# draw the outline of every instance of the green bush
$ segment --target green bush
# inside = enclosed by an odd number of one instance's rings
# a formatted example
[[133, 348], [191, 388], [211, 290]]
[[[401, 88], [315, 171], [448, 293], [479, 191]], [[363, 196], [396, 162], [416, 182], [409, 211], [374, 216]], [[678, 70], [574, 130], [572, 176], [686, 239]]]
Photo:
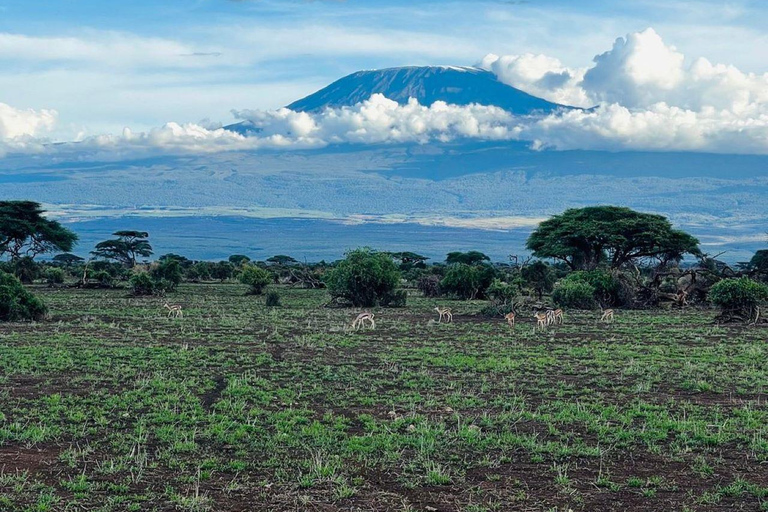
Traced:
[[113, 287], [115, 283], [115, 279], [113, 275], [109, 271], [105, 270], [98, 270], [89, 275], [90, 278], [98, 282], [100, 286], [105, 287]]
[[276, 290], [268, 290], [265, 297], [265, 305], [268, 307], [281, 307], [281, 298], [279, 294]]
[[423, 296], [427, 298], [432, 298], [439, 297], [441, 294], [440, 282], [441, 280], [439, 276], [433, 274], [429, 275], [424, 275], [419, 278], [417, 285], [417, 289], [422, 292]]
[[243, 267], [239, 275], [240, 282], [249, 286], [250, 287], [249, 294], [257, 295], [261, 295], [266, 287], [273, 282], [273, 277], [270, 272], [262, 268], [252, 265], [245, 264]]
[[133, 295], [138, 296], [147, 296], [156, 294], [157, 288], [156, 283], [152, 278], [148, 272], [138, 272], [131, 277], [129, 282]]
[[513, 300], [520, 295], [520, 287], [516, 284], [512, 284], [502, 281], [499, 279], [494, 279], [486, 291], [486, 295], [494, 302], [498, 304], [507, 304], [512, 303]]
[[51, 285], [56, 284], [60, 284], [64, 283], [65, 277], [65, 273], [62, 269], [58, 268], [48, 268], [45, 273], [45, 278], [47, 283]]
[[587, 283], [593, 287], [595, 291], [594, 299], [599, 302], [610, 304], [615, 304], [617, 300], [617, 295], [619, 288], [619, 282], [613, 274], [604, 270], [593, 270], [591, 271], [579, 271], [569, 274], [565, 279], [573, 282], [578, 281]]
[[186, 271], [185, 278], [190, 281], [195, 282], [205, 281], [211, 279], [214, 264], [206, 261], [202, 261], [192, 264]]
[[515, 304], [511, 302], [509, 303], [502, 303], [494, 301], [488, 304], [481, 309], [480, 312], [481, 315], [489, 318], [502, 317], [511, 312], [515, 311]]
[[41, 276], [41, 266], [30, 257], [29, 256], [25, 256], [18, 259], [13, 262], [14, 272], [15, 276], [23, 283], [32, 283]]
[[544, 293], [548, 293], [552, 291], [556, 278], [556, 274], [553, 268], [541, 260], [537, 260], [530, 264], [523, 267], [520, 272], [521, 276], [524, 281], [526, 286], [535, 291], [540, 301]]
[[182, 281], [183, 275], [183, 270], [181, 264], [177, 258], [165, 258], [150, 270], [150, 276], [161, 289], [165, 291], [174, 291]]
[[394, 305], [404, 305], [407, 300], [406, 295], [396, 291], [401, 278], [400, 272], [390, 255], [372, 250], [368, 248], [362, 248], [348, 252], [343, 260], [334, 268], [325, 273], [324, 280], [333, 299], [340, 298], [346, 300], [356, 307], [366, 307]]
[[10, 274], [4, 272], [0, 272], [0, 321], [40, 320], [45, 316], [47, 309], [43, 302], [28, 291], [16, 277]]
[[557, 306], [578, 309], [592, 309], [596, 307], [597, 303], [595, 299], [596, 290], [591, 284], [577, 279], [573, 280], [565, 279], [555, 286], [552, 296], [553, 300]]
[[710, 289], [708, 297], [710, 301], [721, 309], [720, 321], [726, 321], [740, 320], [747, 321], [755, 317], [759, 303], [768, 300], [768, 286], [745, 277], [737, 279], [725, 279], [717, 283]]
[[403, 289], [397, 289], [386, 295], [382, 300], [382, 304], [391, 307], [405, 307], [407, 304], [407, 299], [408, 295], [407, 290]]
[[495, 271], [492, 267], [483, 264], [477, 265], [471, 265], [463, 263], [452, 264], [440, 284], [442, 292], [454, 295], [464, 300], [478, 299], [483, 298], [487, 289], [491, 284], [495, 276]]

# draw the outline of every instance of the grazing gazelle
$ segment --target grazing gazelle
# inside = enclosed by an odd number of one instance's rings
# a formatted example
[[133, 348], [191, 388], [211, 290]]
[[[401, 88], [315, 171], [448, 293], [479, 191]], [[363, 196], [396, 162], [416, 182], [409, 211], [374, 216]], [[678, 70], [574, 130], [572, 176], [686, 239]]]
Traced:
[[438, 323], [440, 323], [445, 318], [447, 323], [451, 323], [453, 318], [451, 309], [447, 307], [442, 307], [438, 306], [433, 309], [439, 314], [439, 318]]
[[172, 315], [175, 318], [182, 318], [183, 316], [182, 307], [179, 305], [171, 305], [166, 302], [163, 306], [169, 311], [167, 316], [169, 319]]
[[546, 313], [542, 313], [535, 309], [533, 317], [537, 320], [537, 325], [534, 329], [534, 333], [537, 328], [544, 331], [549, 324], [548, 316]]
[[614, 310], [612, 309], [602, 309], [602, 307], [601, 306], [602, 315], [600, 319], [601, 322], [613, 322], [614, 320]]
[[365, 326], [366, 321], [370, 322], [371, 329], [375, 329], [376, 325], [374, 319], [375, 315], [370, 312], [361, 312], [355, 319], [352, 323], [352, 328], [356, 330], [360, 328]]
[[548, 323], [551, 325], [563, 324], [563, 313], [562, 309], [556, 309], [547, 311]]
[[511, 313], [507, 313], [504, 317], [509, 325], [510, 327], [514, 328], [515, 324], [515, 316], [516, 316], [514, 312], [509, 312]]

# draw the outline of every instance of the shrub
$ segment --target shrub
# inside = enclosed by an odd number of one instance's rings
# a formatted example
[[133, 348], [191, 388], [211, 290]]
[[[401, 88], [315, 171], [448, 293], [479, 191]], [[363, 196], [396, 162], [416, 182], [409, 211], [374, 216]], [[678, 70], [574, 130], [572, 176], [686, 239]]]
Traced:
[[245, 264], [240, 273], [239, 278], [240, 282], [249, 286], [250, 287], [249, 294], [258, 295], [262, 294], [264, 289], [271, 283], [273, 282], [272, 274], [266, 270], [256, 266]]
[[0, 272], [0, 321], [41, 320], [48, 310], [42, 301], [29, 292], [15, 276], [4, 272]]
[[615, 304], [617, 299], [617, 295], [619, 288], [619, 283], [613, 274], [604, 270], [594, 270], [590, 271], [580, 271], [569, 274], [565, 280], [586, 282], [594, 288], [595, 292], [594, 298], [599, 302], [611, 304]]
[[417, 284], [417, 289], [427, 298], [433, 298], [441, 296], [440, 277], [436, 275], [425, 275], [420, 277]]
[[105, 270], [99, 270], [89, 275], [90, 278], [98, 282], [99, 285], [103, 287], [110, 287], [114, 286], [114, 277], [109, 271]]
[[265, 297], [265, 303], [267, 307], [277, 307], [281, 306], [281, 298], [279, 294], [276, 290], [268, 290]]
[[356, 307], [372, 307], [378, 305], [386, 306], [395, 303], [404, 305], [406, 298], [403, 294], [394, 293], [401, 279], [400, 273], [391, 256], [384, 253], [377, 252], [368, 248], [361, 248], [347, 253], [344, 259], [334, 268], [325, 273], [324, 279], [332, 298], [340, 298], [346, 300]]
[[148, 272], [139, 272], [130, 277], [130, 284], [133, 295], [138, 296], [154, 295], [156, 292], [156, 284]]
[[186, 279], [187, 279], [193, 282], [198, 282], [208, 280], [211, 278], [212, 268], [213, 266], [210, 262], [202, 261], [192, 264], [186, 271]]
[[596, 292], [595, 288], [589, 283], [577, 279], [573, 280], [565, 279], [555, 286], [552, 296], [553, 300], [557, 306], [578, 309], [593, 309], [597, 304], [594, 297]]
[[768, 300], [768, 286], [745, 277], [737, 279], [725, 279], [715, 284], [709, 291], [709, 300], [722, 309], [718, 321], [748, 321], [755, 317], [759, 303]]
[[213, 265], [211, 269], [211, 277], [218, 279], [223, 282], [224, 281], [232, 278], [235, 270], [235, 266], [231, 263], [227, 261], [222, 261]]
[[150, 275], [153, 280], [163, 291], [174, 291], [182, 281], [183, 276], [183, 272], [181, 264], [177, 258], [166, 258], [161, 261], [151, 269]]
[[23, 283], [32, 283], [40, 277], [40, 265], [37, 263], [29, 256], [25, 256], [18, 259], [13, 262], [14, 272], [15, 276]]
[[494, 279], [486, 291], [486, 295], [494, 302], [498, 304], [510, 304], [516, 297], [520, 295], [520, 287], [515, 284], [510, 284], [499, 279]]
[[552, 291], [555, 280], [555, 272], [551, 266], [538, 259], [529, 265], [524, 266], [521, 270], [521, 276], [527, 286], [534, 290], [538, 296], [540, 301], [544, 293], [548, 293]]
[[451, 266], [440, 284], [443, 291], [449, 293], [466, 300], [484, 298], [486, 290], [490, 285], [495, 275], [494, 269], [487, 265], [470, 265], [462, 263], [458, 263]]
[[403, 289], [397, 289], [388, 294], [382, 299], [381, 303], [388, 306], [393, 307], [405, 307], [407, 304], [407, 299], [408, 295], [407, 290]]
[[65, 277], [65, 273], [62, 269], [58, 268], [48, 268], [45, 273], [45, 278], [47, 283], [51, 285], [56, 284], [60, 284], [64, 283]]
[[501, 316], [504, 316], [509, 313], [515, 311], [515, 304], [510, 302], [511, 303], [500, 303], [495, 301], [490, 303], [485, 306], [480, 310], [480, 315], [490, 318]]

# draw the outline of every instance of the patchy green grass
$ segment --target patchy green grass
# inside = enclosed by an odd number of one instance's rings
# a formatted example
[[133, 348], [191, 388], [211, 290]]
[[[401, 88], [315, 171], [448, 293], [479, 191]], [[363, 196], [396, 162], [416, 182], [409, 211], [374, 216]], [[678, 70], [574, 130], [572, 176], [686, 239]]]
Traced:
[[128, 297], [125, 291], [37, 290], [51, 308], [51, 320], [36, 324], [0, 324], [0, 511], [91, 510], [109, 511], [374, 510], [507, 511], [512, 510], [768, 510], [768, 329], [714, 326], [710, 311], [618, 312], [614, 325], [598, 324], [596, 312], [566, 312], [565, 324], [536, 334], [530, 321], [511, 330], [501, 318], [489, 321], [477, 315], [481, 302], [452, 302], [455, 324], [436, 324], [435, 301], [412, 296], [407, 308], [376, 311], [377, 331], [348, 331], [357, 310], [324, 308], [324, 292], [281, 288], [282, 307], [268, 308], [241, 285], [185, 285], [169, 300], [184, 306], [184, 319], [167, 319], [160, 299]]

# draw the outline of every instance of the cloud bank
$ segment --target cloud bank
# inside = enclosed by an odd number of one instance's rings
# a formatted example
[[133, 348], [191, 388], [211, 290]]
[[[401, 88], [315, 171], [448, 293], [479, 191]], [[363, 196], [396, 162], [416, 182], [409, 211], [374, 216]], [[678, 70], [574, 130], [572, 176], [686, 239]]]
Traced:
[[[548, 115], [515, 116], [495, 106], [472, 105], [460, 106], [437, 102], [426, 107], [413, 99], [403, 106], [378, 94], [356, 105], [311, 114], [286, 110], [233, 110], [234, 116], [255, 129], [249, 137], [205, 123], [191, 124], [170, 123], [146, 132], [134, 132], [126, 128], [121, 135], [103, 135], [84, 138], [77, 143], [46, 147], [47, 152], [87, 151], [117, 155], [140, 153], [200, 153], [238, 150], [315, 148], [333, 144], [431, 143], [464, 139], [530, 141], [533, 147], [561, 150], [572, 149], [686, 151], [768, 154], [768, 74], [745, 73], [732, 66], [713, 64], [702, 57], [688, 64], [686, 57], [665, 42], [652, 28], [617, 39], [610, 50], [596, 56], [592, 67], [579, 69], [566, 67], [557, 59], [542, 55], [487, 55], [478, 66], [494, 72], [501, 81], [552, 101], [586, 108], [561, 110]], [[54, 111], [22, 111], [0, 104], [0, 140], [7, 151], [40, 151], [38, 135], [52, 127], [57, 117]]]
[[42, 141], [41, 137], [55, 125], [57, 113], [51, 110], [18, 109], [0, 102], [0, 155], [9, 152], [19, 152], [42, 151]]

